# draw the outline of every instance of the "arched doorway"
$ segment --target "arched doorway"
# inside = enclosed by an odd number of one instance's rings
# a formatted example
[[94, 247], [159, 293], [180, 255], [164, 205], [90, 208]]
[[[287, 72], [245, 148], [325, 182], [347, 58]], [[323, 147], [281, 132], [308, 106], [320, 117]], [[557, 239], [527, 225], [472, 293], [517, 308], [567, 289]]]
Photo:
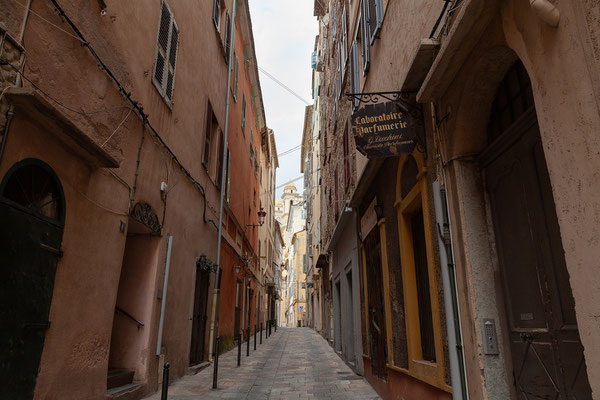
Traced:
[[60, 248], [65, 218], [65, 202], [62, 187], [55, 173], [47, 164], [35, 159], [26, 159], [16, 164], [9, 170], [0, 184], [0, 220], [2, 224], [0, 231], [0, 322], [0, 344], [3, 354], [0, 360], [0, 399], [32, 399], [46, 332], [50, 327], [49, 315], [57, 264], [61, 254]]
[[529, 77], [522, 63], [518, 60], [507, 72], [496, 93], [488, 127], [488, 145], [480, 159], [484, 171], [486, 187], [489, 197], [501, 278], [500, 284], [506, 315], [506, 326], [513, 368], [513, 380], [518, 398], [591, 399], [591, 391], [588, 382], [583, 350], [578, 331], [574, 306], [550, 181], [541, 140]]

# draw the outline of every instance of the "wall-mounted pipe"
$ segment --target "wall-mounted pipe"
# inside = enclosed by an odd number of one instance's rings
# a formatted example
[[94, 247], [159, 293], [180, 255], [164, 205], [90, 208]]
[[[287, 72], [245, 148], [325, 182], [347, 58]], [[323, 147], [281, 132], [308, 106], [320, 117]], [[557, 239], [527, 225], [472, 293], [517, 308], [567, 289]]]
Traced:
[[560, 12], [557, 7], [548, 0], [530, 0], [530, 5], [532, 9], [539, 18], [547, 24], [552, 27], [557, 27], [559, 23], [560, 17]]
[[173, 242], [173, 236], [168, 236], [167, 243], [167, 251], [165, 273], [163, 286], [161, 310], [160, 317], [158, 334], [156, 354], [157, 356], [161, 355], [162, 346], [162, 342], [164, 323], [168, 284], [170, 267], [171, 263], [172, 246]]

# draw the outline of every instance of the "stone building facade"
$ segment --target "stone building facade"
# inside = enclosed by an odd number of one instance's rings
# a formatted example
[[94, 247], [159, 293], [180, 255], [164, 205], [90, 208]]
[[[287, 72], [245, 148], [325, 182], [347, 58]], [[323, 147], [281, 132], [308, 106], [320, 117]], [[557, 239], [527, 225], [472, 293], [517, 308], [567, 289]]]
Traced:
[[[352, 1], [315, 1], [315, 15], [319, 18], [325, 64], [321, 90], [322, 123], [319, 135], [322, 154], [322, 238], [325, 247], [316, 263], [333, 278], [338, 267], [354, 263], [347, 253], [356, 246], [360, 267], [360, 333], [365, 376], [384, 398], [519, 398], [523, 396], [596, 398], [598, 353], [595, 317], [600, 286], [592, 272], [599, 248], [595, 244], [599, 187], [593, 183], [599, 169], [597, 131], [599, 120], [598, 5], [587, 1], [451, 1], [445, 3], [376, 0]], [[369, 159], [356, 151], [350, 118], [354, 109], [387, 100], [402, 104], [405, 116], [416, 122], [414, 150], [393, 157]], [[333, 343], [344, 342], [344, 306], [336, 310], [336, 287], [332, 285]], [[349, 250], [337, 252], [341, 242]], [[346, 255], [341, 263], [335, 254]]]

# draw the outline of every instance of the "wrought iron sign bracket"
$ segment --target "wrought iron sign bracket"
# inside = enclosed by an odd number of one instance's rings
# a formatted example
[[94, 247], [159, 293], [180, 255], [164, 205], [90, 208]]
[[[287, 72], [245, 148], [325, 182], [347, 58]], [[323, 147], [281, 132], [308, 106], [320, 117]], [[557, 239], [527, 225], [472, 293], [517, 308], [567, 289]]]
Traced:
[[357, 100], [361, 103], [370, 104], [375, 104], [382, 100], [391, 101], [400, 105], [403, 110], [418, 120], [422, 120], [422, 112], [421, 107], [414, 102], [411, 98], [416, 92], [388, 91], [390, 92], [374, 92], [352, 93], [345, 93], [345, 94], [349, 101]]

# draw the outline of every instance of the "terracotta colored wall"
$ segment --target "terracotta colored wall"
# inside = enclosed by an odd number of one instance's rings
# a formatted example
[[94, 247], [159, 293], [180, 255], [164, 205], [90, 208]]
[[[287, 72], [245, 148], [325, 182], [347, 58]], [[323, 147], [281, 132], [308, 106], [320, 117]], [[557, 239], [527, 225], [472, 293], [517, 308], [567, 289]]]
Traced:
[[[133, 112], [105, 146], [106, 150], [121, 161], [121, 166], [114, 171], [125, 183], [120, 182], [104, 170], [91, 168], [41, 128], [24, 122], [27, 116], [17, 113], [12, 125], [5, 155], [0, 165], [0, 176], [17, 161], [27, 157], [36, 157], [50, 164], [56, 171], [65, 189], [67, 212], [62, 248], [64, 253], [57, 270], [50, 317], [52, 324], [47, 333], [36, 390], [36, 398], [63, 399], [104, 398], [111, 333], [126, 236], [119, 232], [120, 221], [128, 223], [129, 194], [135, 179], [137, 152], [142, 133], [140, 122]], [[173, 107], [169, 110], [151, 82], [161, 1], [153, 0], [141, 8], [123, 2], [109, 3], [106, 16], [101, 16], [98, 4], [63, 0], [61, 5], [115, 75], [144, 107], [150, 122], [192, 175], [205, 188], [207, 200], [206, 220], [217, 220], [218, 193], [201, 165], [207, 98], [221, 124], [225, 116], [226, 66], [219, 41], [212, 24], [212, 3], [187, 0], [168, 1], [180, 31]], [[150, 292], [143, 307], [149, 319], [142, 329], [149, 339], [143, 356], [148, 358], [146, 391], [157, 390], [158, 360], [155, 353], [161, 302], [155, 296], [163, 286], [167, 235], [173, 235], [174, 241], [166, 307], [163, 343], [173, 380], [185, 373], [188, 365], [195, 278], [195, 259], [204, 252], [213, 262], [216, 258], [216, 228], [203, 219], [204, 198], [177, 167], [165, 151], [147, 131], [142, 151], [135, 200], [148, 202], [162, 222], [164, 213], [163, 236], [158, 240], [155, 271], [149, 282]], [[24, 74], [57, 99], [72, 107], [88, 111], [119, 106], [123, 108], [85, 116], [61, 109], [86, 135], [102, 145], [127, 114], [129, 106], [105, 72], [99, 68], [87, 49], [71, 37], [31, 14], [25, 34], [25, 45], [28, 56]], [[70, 27], [57, 16], [48, 2], [33, 2], [33, 11], [70, 33]], [[10, 29], [20, 26], [21, 10], [13, 11], [12, 6], [0, 9], [0, 19], [9, 21]], [[170, 190], [165, 203], [161, 198], [159, 188], [162, 181], [168, 182]]]

